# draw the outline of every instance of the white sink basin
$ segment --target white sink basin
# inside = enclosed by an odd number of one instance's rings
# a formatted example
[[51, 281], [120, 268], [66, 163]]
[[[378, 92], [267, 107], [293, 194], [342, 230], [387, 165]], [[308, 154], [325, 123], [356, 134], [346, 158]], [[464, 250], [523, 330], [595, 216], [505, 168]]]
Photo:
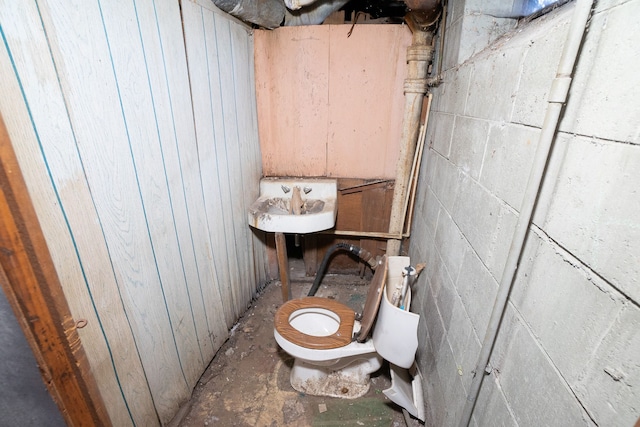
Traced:
[[[337, 209], [337, 181], [333, 179], [293, 178], [263, 178], [260, 182], [260, 196], [250, 207], [248, 211], [248, 221], [251, 226], [264, 231], [302, 234], [320, 231], [332, 228], [335, 224]], [[298, 200], [297, 210], [292, 208], [292, 197]], [[293, 195], [297, 193], [301, 195], [299, 199]]]

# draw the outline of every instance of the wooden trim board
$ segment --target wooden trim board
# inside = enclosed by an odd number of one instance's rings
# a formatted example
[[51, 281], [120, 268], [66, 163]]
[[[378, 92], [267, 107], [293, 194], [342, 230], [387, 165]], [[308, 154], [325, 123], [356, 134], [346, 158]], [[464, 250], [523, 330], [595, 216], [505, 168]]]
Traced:
[[31, 201], [3, 120], [0, 117], [0, 283], [37, 360], [45, 383], [68, 425], [72, 426], [111, 425], [108, 415], [94, 379], [76, 329], [76, 323], [72, 317]]

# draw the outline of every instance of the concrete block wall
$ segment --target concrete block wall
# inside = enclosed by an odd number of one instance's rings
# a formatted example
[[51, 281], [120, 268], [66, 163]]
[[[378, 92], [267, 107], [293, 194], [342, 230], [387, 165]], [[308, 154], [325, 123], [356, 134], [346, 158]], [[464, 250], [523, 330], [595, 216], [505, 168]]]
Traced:
[[[636, 54], [640, 33], [640, 0], [597, 1], [552, 154], [546, 178], [490, 364], [493, 371], [485, 378], [472, 420], [473, 426], [632, 426], [640, 416], [640, 167], [640, 61]], [[428, 263], [416, 286], [412, 310], [420, 313], [418, 362], [423, 375], [428, 427], [458, 425], [500, 281], [537, 144], [549, 91], [575, 5], [570, 3], [549, 14], [513, 29], [467, 59], [460, 57], [466, 35], [463, 28], [446, 42], [444, 82], [435, 90], [427, 137], [428, 149], [422, 167], [409, 253], [414, 263]], [[470, 9], [469, 1], [454, 3], [461, 10]]]

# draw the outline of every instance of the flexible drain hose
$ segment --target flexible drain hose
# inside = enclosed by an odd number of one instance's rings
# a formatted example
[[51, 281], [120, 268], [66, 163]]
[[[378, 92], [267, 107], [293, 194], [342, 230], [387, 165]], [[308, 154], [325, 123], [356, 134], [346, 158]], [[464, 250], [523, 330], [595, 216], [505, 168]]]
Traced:
[[337, 250], [346, 250], [359, 257], [363, 261], [367, 263], [374, 271], [377, 266], [377, 262], [371, 253], [364, 249], [354, 245], [342, 242], [333, 245], [327, 250], [314, 279], [314, 283], [309, 291], [307, 296], [314, 296], [319, 287], [330, 257]]

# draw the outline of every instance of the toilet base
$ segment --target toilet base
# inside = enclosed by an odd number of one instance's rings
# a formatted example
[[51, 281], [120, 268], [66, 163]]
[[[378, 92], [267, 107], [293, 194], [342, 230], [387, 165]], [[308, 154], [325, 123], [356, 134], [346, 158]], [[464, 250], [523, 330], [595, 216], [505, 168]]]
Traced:
[[301, 359], [295, 359], [290, 378], [291, 384], [294, 389], [305, 394], [320, 396], [327, 396], [351, 399], [360, 397], [368, 392], [370, 384], [370, 374], [378, 370], [382, 364], [382, 359], [377, 353], [342, 358], [329, 365], [323, 365], [313, 364]]

